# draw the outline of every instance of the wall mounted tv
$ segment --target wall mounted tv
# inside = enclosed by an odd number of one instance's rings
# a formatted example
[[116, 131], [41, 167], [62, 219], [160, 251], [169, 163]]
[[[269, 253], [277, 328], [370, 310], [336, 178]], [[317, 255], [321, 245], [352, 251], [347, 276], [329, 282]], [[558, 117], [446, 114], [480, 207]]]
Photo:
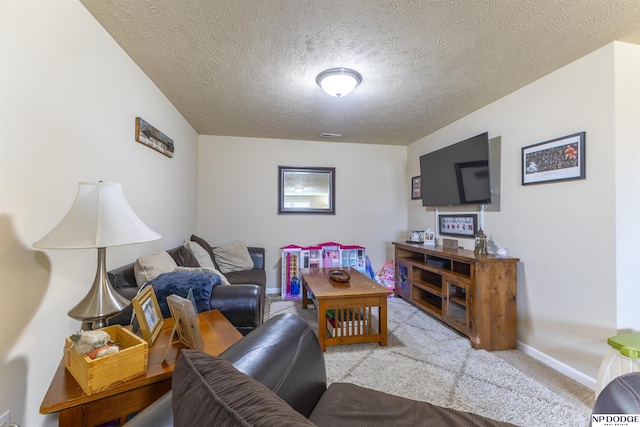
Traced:
[[491, 203], [491, 189], [489, 173], [489, 152], [488, 131], [454, 144], [421, 156], [420, 161], [421, 184], [422, 206], [430, 206], [482, 205]]

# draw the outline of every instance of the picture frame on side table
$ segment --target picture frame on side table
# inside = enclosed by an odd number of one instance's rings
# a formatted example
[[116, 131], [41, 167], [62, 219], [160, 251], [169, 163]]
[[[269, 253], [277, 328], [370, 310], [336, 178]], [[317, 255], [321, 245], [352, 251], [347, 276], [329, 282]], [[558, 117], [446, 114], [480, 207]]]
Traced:
[[421, 199], [421, 176], [416, 176], [411, 178], [411, 199], [413, 200], [417, 200]]
[[145, 286], [132, 300], [132, 306], [144, 339], [152, 347], [159, 334], [164, 322], [160, 308], [154, 290], [152, 286]]
[[478, 214], [454, 214], [452, 215], [439, 215], [438, 219], [439, 229], [439, 234], [442, 235], [473, 238], [478, 230]]
[[167, 303], [172, 316], [174, 320], [174, 329], [171, 335], [173, 339], [173, 334], [177, 331], [180, 341], [186, 346], [192, 349], [199, 350], [204, 350], [204, 344], [201, 332], [198, 323], [198, 317], [193, 303], [190, 299], [181, 297], [174, 294], [167, 297]]
[[571, 180], [586, 179], [586, 163], [585, 148], [586, 132], [580, 132], [528, 146], [522, 148], [521, 170], [522, 178], [522, 185], [528, 185]]

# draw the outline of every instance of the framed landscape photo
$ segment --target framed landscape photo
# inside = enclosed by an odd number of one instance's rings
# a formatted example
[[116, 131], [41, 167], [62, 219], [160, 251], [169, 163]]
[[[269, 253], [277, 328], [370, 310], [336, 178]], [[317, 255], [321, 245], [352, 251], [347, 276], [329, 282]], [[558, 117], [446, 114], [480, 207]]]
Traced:
[[585, 140], [586, 132], [580, 132], [528, 146], [522, 148], [522, 185], [527, 185], [570, 180], [586, 179], [585, 164]]
[[135, 140], [140, 143], [149, 147], [161, 153], [170, 158], [173, 158], [174, 154], [174, 141], [170, 138], [140, 117], [136, 117], [135, 124]]
[[198, 323], [198, 317], [195, 310], [193, 302], [189, 299], [174, 294], [167, 297], [167, 303], [172, 316], [174, 320], [174, 332], [177, 331], [180, 341], [189, 348], [197, 350], [204, 350], [204, 344], [201, 332]]
[[419, 176], [414, 176], [416, 177], [412, 177], [411, 184], [411, 198], [412, 200], [416, 200], [421, 199], [421, 177]]
[[454, 215], [441, 215], [438, 217], [439, 227], [439, 234], [442, 235], [473, 238], [477, 230], [477, 214], [456, 214]]
[[154, 290], [152, 286], [147, 286], [132, 299], [132, 306], [142, 333], [144, 340], [152, 347], [161, 329], [164, 322], [161, 312]]

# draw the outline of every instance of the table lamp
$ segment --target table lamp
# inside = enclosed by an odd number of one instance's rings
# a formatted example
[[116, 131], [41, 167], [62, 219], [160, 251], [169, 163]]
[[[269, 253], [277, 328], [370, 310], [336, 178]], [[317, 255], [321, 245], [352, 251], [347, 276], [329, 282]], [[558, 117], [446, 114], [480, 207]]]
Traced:
[[162, 237], [150, 229], [139, 219], [127, 202], [119, 184], [98, 182], [81, 182], [75, 200], [68, 213], [52, 231], [40, 240], [34, 243], [33, 247], [40, 249], [83, 249], [94, 248], [98, 250], [97, 271], [93, 284], [88, 294], [73, 308], [67, 313], [70, 317], [92, 324], [93, 330], [107, 326], [107, 319], [116, 315], [129, 305], [131, 302], [116, 292], [109, 281], [106, 270], [106, 248], [112, 246], [128, 245], [156, 240]]

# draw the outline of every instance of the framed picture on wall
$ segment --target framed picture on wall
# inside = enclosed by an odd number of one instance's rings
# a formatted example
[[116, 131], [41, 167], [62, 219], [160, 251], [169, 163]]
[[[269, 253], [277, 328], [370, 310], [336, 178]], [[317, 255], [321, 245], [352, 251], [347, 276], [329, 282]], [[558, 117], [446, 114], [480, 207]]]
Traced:
[[439, 227], [439, 234], [443, 235], [473, 238], [477, 230], [477, 214], [455, 214], [453, 215], [439, 215], [438, 219]]
[[522, 172], [522, 185], [538, 184], [559, 181], [586, 179], [585, 164], [585, 143], [586, 131], [573, 134], [528, 146], [522, 148], [522, 158], [521, 162]]
[[412, 200], [416, 200], [421, 199], [421, 178], [420, 176], [416, 176], [411, 178], [411, 198]]
[[174, 141], [170, 138], [140, 117], [136, 117], [135, 124], [135, 140], [140, 143], [149, 147], [171, 158], [174, 156]]

